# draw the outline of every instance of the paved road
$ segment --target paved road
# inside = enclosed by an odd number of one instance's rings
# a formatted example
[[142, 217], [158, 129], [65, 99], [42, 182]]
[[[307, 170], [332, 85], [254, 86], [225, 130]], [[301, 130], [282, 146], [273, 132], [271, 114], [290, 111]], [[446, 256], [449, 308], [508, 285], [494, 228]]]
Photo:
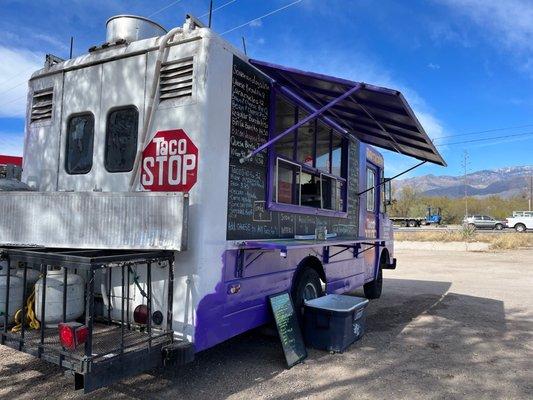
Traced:
[[[411, 227], [406, 227], [394, 226], [394, 231], [399, 232], [425, 232], [448, 231], [458, 231], [462, 229], [462, 225], [449, 225], [445, 226], [433, 226]], [[507, 228], [502, 230], [482, 229], [478, 229], [477, 232], [485, 234], [485, 233], [492, 234], [502, 234], [517, 233], [514, 229]], [[527, 230], [525, 233], [533, 234], [533, 230]]]
[[173, 371], [147, 373], [85, 396], [72, 391], [71, 381], [56, 368], [36, 359], [0, 346], [0, 399], [28, 399], [39, 398], [62, 399], [78, 398], [97, 399], [348, 399], [533, 399], [533, 250], [493, 253], [428, 250], [422, 253], [408, 250], [398, 251], [398, 270], [385, 272], [384, 294], [381, 299], [371, 302], [368, 309], [368, 334], [344, 353], [331, 355], [325, 352], [311, 350], [305, 363], [286, 370], [279, 341], [258, 332], [251, 332], [204, 352], [188, 367]]

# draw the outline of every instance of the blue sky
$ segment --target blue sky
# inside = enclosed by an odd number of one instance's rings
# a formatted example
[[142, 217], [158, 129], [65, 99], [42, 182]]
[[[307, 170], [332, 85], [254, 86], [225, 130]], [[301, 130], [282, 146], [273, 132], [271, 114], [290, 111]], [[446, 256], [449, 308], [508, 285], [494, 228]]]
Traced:
[[[267, 61], [398, 89], [403, 92], [450, 167], [423, 166], [409, 175], [431, 174], [460, 175], [464, 150], [468, 151], [470, 171], [517, 165], [532, 165], [533, 159], [533, 0], [430, 0], [426, 1], [362, 0], [302, 0], [281, 11], [224, 34], [225, 38], [240, 47], [241, 37], [245, 35], [249, 56]], [[71, 34], [75, 39], [74, 56], [85, 53], [89, 47], [105, 42], [105, 22], [110, 16], [123, 13], [148, 16], [168, 28], [182, 24], [184, 15], [189, 12], [199, 16], [207, 13], [209, 0], [105, 1], [48, 0], [34, 1], [3, 0], [0, 4], [0, 153], [21, 154], [24, 123], [26, 82], [31, 72], [42, 65], [45, 52], [67, 58]], [[219, 0], [214, 3], [213, 27], [220, 34], [291, 3], [295, 0]], [[389, 176], [413, 165], [415, 160], [386, 153]]]

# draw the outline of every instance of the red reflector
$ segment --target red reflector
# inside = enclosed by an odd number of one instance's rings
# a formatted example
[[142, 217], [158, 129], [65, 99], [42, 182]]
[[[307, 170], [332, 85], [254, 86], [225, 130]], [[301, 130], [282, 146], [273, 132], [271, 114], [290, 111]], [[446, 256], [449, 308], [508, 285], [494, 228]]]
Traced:
[[135, 308], [134, 313], [134, 320], [137, 324], [141, 324], [144, 325], [148, 323], [148, 317], [149, 319], [148, 312], [148, 307], [145, 305], [139, 305]]
[[60, 341], [62, 346], [69, 350], [74, 350], [79, 345], [84, 344], [88, 336], [88, 328], [84, 325], [80, 323], [74, 322], [67, 323], [58, 323], [59, 335]]

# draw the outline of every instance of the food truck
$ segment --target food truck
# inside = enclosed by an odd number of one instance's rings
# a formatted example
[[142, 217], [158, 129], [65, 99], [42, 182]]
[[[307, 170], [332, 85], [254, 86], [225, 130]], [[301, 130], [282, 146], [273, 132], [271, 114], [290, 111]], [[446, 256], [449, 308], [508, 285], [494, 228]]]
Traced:
[[121, 16], [108, 19], [106, 43], [90, 48], [88, 53], [66, 61], [48, 55], [44, 68], [32, 74], [29, 85], [22, 180], [26, 190], [0, 192], [0, 253], [3, 261], [0, 282], [1, 343], [58, 365], [72, 373], [76, 388], [89, 392], [124, 377], [160, 366], [176, 369], [194, 358], [194, 354], [272, 320], [268, 295], [290, 292], [296, 311], [301, 310], [304, 301], [327, 294], [348, 292], [361, 287], [370, 299], [381, 295], [383, 270], [395, 268], [392, 225], [387, 217], [388, 188], [382, 156], [374, 147], [395, 151], [425, 162], [446, 165], [401, 93], [394, 90], [251, 59], [190, 15], [182, 26], [168, 31], [143, 17]]

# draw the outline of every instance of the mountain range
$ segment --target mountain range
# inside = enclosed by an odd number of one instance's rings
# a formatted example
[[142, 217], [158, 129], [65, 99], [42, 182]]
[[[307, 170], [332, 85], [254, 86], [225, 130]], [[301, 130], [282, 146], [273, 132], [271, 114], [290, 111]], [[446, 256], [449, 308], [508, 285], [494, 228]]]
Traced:
[[[468, 196], [484, 197], [495, 195], [506, 198], [518, 195], [527, 195], [529, 190], [530, 180], [533, 175], [533, 165], [527, 166], [519, 166], [477, 171], [466, 175], [467, 190]], [[393, 186], [396, 191], [401, 190], [404, 186], [409, 186], [414, 188], [424, 196], [447, 196], [452, 198], [463, 197], [465, 192], [465, 176], [436, 176], [431, 174], [422, 176], [397, 180], [393, 181]]]

